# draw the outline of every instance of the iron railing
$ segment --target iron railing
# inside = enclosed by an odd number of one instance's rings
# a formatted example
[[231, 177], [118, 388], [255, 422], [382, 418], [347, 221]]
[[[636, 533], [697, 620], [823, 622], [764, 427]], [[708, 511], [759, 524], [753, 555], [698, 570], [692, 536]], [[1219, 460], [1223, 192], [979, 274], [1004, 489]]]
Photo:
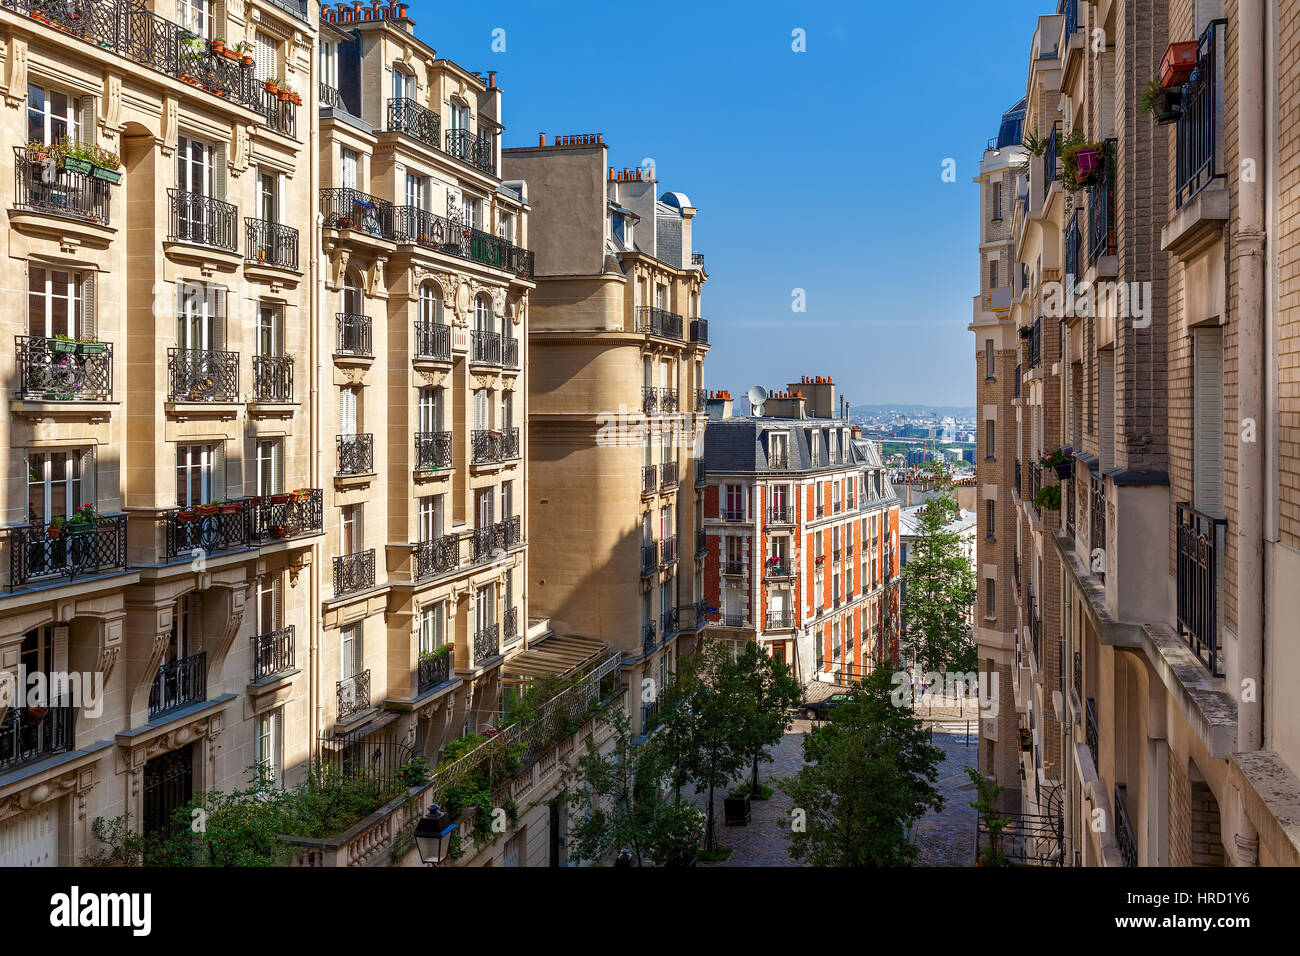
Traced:
[[789, 504], [784, 505], [778, 505], [770, 507], [768, 513], [768, 524], [791, 524], [795, 522], [794, 510]]
[[1085, 741], [1093, 762], [1094, 770], [1097, 770], [1099, 762], [1099, 727], [1096, 713], [1095, 702], [1094, 698], [1087, 698], [1085, 704]]
[[445, 131], [445, 141], [444, 152], [453, 157], [476, 167], [490, 174], [494, 172], [494, 142], [490, 135], [480, 134], [476, 136], [469, 129], [449, 129]]
[[446, 362], [451, 361], [451, 329], [447, 324], [429, 319], [421, 319], [415, 321], [415, 356], [420, 358]]
[[696, 538], [696, 543], [695, 552], [697, 556], [703, 555], [707, 553], [707, 532], [702, 528], [696, 530], [695, 534]]
[[374, 587], [376, 582], [376, 551], [371, 549], [350, 554], [333, 557], [333, 576], [334, 592], [336, 596], [367, 590]]
[[1105, 550], [1107, 546], [1106, 501], [1104, 477], [1097, 473], [1090, 473], [1090, 534], [1089, 547], [1094, 551], [1101, 548], [1103, 555], [1103, 562], [1099, 570], [1094, 572], [1099, 580], [1104, 582], [1106, 573]]
[[1083, 700], [1083, 674], [1082, 657], [1080, 651], [1073, 651], [1073, 687], [1077, 696]]
[[19, 394], [23, 399], [39, 401], [107, 401], [112, 399], [113, 371], [113, 347], [111, 343], [82, 343], [39, 336], [21, 336], [15, 336], [19, 379]]
[[637, 310], [637, 331], [682, 341], [683, 335], [683, 321], [681, 316], [658, 307], [640, 306]]
[[473, 346], [472, 359], [474, 363], [500, 366], [502, 364], [501, 347], [502, 338], [500, 333], [483, 330], [473, 330], [472, 335], [472, 342]]
[[506, 609], [503, 621], [503, 638], [506, 643], [514, 641], [518, 636], [518, 628], [519, 608], [516, 606], [512, 606]]
[[249, 547], [252, 537], [249, 501], [239, 500], [216, 505], [202, 505], [195, 507], [168, 510], [163, 513], [164, 531], [164, 557], [169, 560], [181, 557], [194, 557]]
[[347, 109], [343, 101], [341, 93], [339, 89], [323, 82], [318, 82], [318, 105], [332, 109]]
[[1029, 466], [1030, 485], [1029, 492], [1029, 498], [1034, 507], [1036, 512], [1041, 513], [1041, 509], [1037, 506], [1036, 500], [1042, 488], [1042, 467], [1040, 463], [1036, 461], [1030, 461]]
[[415, 471], [433, 471], [452, 467], [452, 431], [435, 431], [433, 432], [416, 432], [414, 437], [415, 449]]
[[520, 453], [518, 426], [499, 430], [483, 429], [473, 430], [471, 434], [471, 463], [476, 465], [498, 463], [518, 458]]
[[299, 266], [299, 234], [297, 229], [280, 223], [245, 217], [245, 232], [246, 240], [245, 253], [246, 261], [254, 263], [297, 271]]
[[695, 392], [695, 397], [694, 410], [699, 413], [707, 410], [707, 390], [698, 388]]
[[323, 532], [323, 497], [321, 488], [300, 490], [290, 493], [275, 493], [248, 499], [251, 528], [251, 537], [254, 541], [287, 539], [306, 534]]
[[1072, 212], [1065, 230], [1064, 239], [1064, 264], [1066, 276], [1071, 277], [1077, 280], [1079, 276], [1079, 256], [1081, 241], [1079, 225], [1079, 211], [1076, 207]]
[[337, 711], [337, 720], [344, 720], [369, 710], [371, 705], [371, 671], [367, 669], [337, 682], [336, 687]]
[[1136, 837], [1127, 810], [1124, 797], [1126, 792], [1124, 785], [1116, 784], [1114, 788], [1114, 795], [1116, 826], [1115, 838], [1125, 867], [1137, 867], [1139, 863], [1139, 857]]
[[151, 688], [148, 703], [148, 717], [152, 719], [193, 703], [205, 700], [207, 692], [206, 688], [207, 666], [205, 651], [165, 663], [156, 672]]
[[110, 184], [90, 173], [64, 168], [54, 158], [37, 158], [24, 147], [14, 147], [15, 179], [15, 207], [105, 225], [110, 221], [111, 195]]
[[497, 622], [475, 630], [473, 639], [474, 661], [474, 666], [479, 666], [500, 654], [500, 626]]
[[9, 533], [10, 567], [10, 590], [21, 588], [33, 582], [63, 576], [71, 580], [83, 575], [127, 569], [126, 515], [101, 516], [83, 529], [65, 524], [61, 527], [39, 524], [10, 528]]
[[273, 131], [297, 140], [297, 115], [298, 107], [289, 99], [280, 99], [277, 94], [265, 89], [264, 83], [260, 93], [260, 103], [258, 110], [264, 118], [266, 126]]
[[1223, 663], [1218, 638], [1217, 603], [1218, 595], [1219, 563], [1226, 521], [1194, 509], [1189, 503], [1179, 502], [1177, 508], [1176, 598], [1178, 634], [1215, 677], [1223, 676]]
[[1028, 341], [1028, 365], [1031, 370], [1039, 367], [1042, 362], [1042, 322], [1041, 317], [1036, 319], [1031, 329]]
[[440, 115], [410, 98], [390, 98], [387, 103], [387, 130], [400, 132], [418, 140], [435, 149], [440, 148]]
[[662, 539], [659, 543], [660, 552], [659, 561], [661, 566], [667, 566], [676, 563], [678, 559], [677, 548], [677, 537], [674, 535]]
[[643, 475], [642, 488], [643, 494], [652, 494], [656, 492], [658, 488], [658, 470], [656, 465], [642, 465], [642, 477]]
[[1016, 459], [1014, 465], [1014, 476], [1013, 474], [1014, 487], [1017, 497], [1024, 498], [1021, 494], [1022, 482], [1022, 474], [1021, 461]]
[[643, 624], [643, 649], [647, 652], [651, 651], [658, 644], [657, 629], [656, 622], [650, 621]]
[[770, 629], [789, 629], [794, 627], [794, 615], [792, 610], [769, 610], [767, 614], [766, 628]]
[[520, 369], [520, 343], [519, 339], [511, 336], [503, 336], [502, 341], [502, 359], [501, 363], [505, 369]]
[[512, 516], [494, 524], [477, 527], [471, 532], [472, 560], [476, 563], [487, 561], [522, 542], [522, 525], [520, 516]]
[[660, 477], [661, 487], [666, 489], [676, 487], [679, 481], [678, 476], [678, 463], [674, 461], [663, 463], [660, 470]]
[[1042, 192], [1044, 200], [1050, 190], [1052, 183], [1057, 179], [1058, 165], [1058, 138], [1060, 130], [1060, 123], [1054, 124], [1050, 133], [1044, 150], [1043, 169], [1043, 187]]
[[535, 260], [534, 254], [504, 239], [414, 205], [405, 205], [392, 208], [394, 224], [393, 235], [398, 242], [416, 244], [447, 254], [470, 260], [526, 278], [533, 277]]
[[662, 640], [666, 642], [679, 633], [680, 629], [680, 617], [678, 609], [674, 608], [663, 612], [661, 616], [662, 636]]
[[1221, 19], [1210, 22], [1199, 41], [1197, 66], [1181, 90], [1181, 110], [1176, 127], [1176, 203], [1180, 208], [1211, 181], [1224, 175], [1222, 121], [1224, 42], [1227, 30], [1227, 20]]
[[376, 238], [394, 240], [394, 207], [391, 202], [349, 187], [321, 188], [319, 204], [324, 227], [332, 229], [349, 229], [361, 232]]
[[373, 434], [348, 434], [336, 436], [338, 464], [336, 473], [340, 475], [353, 475], [370, 474], [374, 472], [373, 448]]
[[451, 664], [452, 654], [450, 651], [434, 657], [423, 656], [417, 662], [417, 693], [422, 695], [447, 682], [451, 679]]
[[197, 193], [169, 187], [169, 227], [168, 240], [192, 243], [231, 252], [238, 252], [237, 231], [238, 209], [233, 204]]
[[168, 365], [171, 399], [177, 401], [202, 402], [234, 402], [238, 400], [239, 356], [236, 352], [202, 349], [168, 348]]
[[75, 717], [77, 708], [69, 706], [47, 707], [42, 711], [26, 707], [10, 706], [0, 720], [0, 773], [60, 753], [75, 749]]
[[658, 569], [658, 561], [657, 557], [658, 553], [657, 546], [651, 542], [649, 543], [643, 543], [641, 547], [641, 566], [642, 574], [648, 574], [652, 573]]
[[658, 410], [658, 401], [659, 391], [656, 387], [650, 386], [643, 386], [642, 391], [642, 398], [643, 412], [646, 414], [655, 414]]
[[373, 356], [372, 326], [371, 317], [363, 314], [347, 313], [336, 313], [336, 353], [364, 357]]
[[1115, 201], [1114, 193], [1116, 178], [1117, 153], [1114, 139], [1108, 139], [1104, 143], [1102, 180], [1087, 188], [1087, 196], [1089, 250], [1089, 265], [1095, 264], [1101, 257], [1116, 254]]
[[1071, 471], [1071, 477], [1060, 482], [1062, 505], [1065, 515], [1065, 533], [1072, 541], [1076, 533], [1076, 524], [1075, 520], [1077, 483]]
[[287, 403], [293, 401], [294, 360], [285, 356], [255, 355], [253, 359], [254, 383], [254, 399], [259, 402], [274, 403]]
[[460, 562], [460, 537], [455, 534], [446, 534], [429, 540], [419, 542], [415, 547], [413, 554], [414, 567], [413, 572], [413, 580], [420, 581], [456, 570]]
[[677, 412], [679, 403], [678, 400], [678, 390], [669, 387], [659, 389], [659, 407], [661, 412], [667, 414]]
[[698, 317], [690, 320], [690, 341], [695, 343], [708, 344], [708, 321]]
[[289, 625], [264, 634], [256, 635], [251, 638], [253, 651], [253, 672], [254, 680], [258, 680], [293, 669], [295, 665], [295, 625]]

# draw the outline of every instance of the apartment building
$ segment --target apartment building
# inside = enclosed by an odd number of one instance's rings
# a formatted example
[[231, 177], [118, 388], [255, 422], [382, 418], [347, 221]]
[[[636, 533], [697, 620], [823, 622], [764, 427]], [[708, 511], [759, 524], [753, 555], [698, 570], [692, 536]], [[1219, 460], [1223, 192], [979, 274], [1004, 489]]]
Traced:
[[[704, 362], [709, 347], [707, 321], [701, 316], [701, 294], [707, 275], [691, 240], [696, 209], [682, 192], [660, 192], [654, 169], [617, 170], [608, 164], [608, 147], [601, 134], [556, 136], [548, 143], [543, 133], [537, 146], [504, 150], [505, 175], [528, 183], [530, 234], [538, 261], [528, 334], [531, 362], [528, 429], [532, 471], [528, 493], [532, 534], [548, 546], [531, 557], [528, 584], [532, 608], [550, 619], [556, 633], [592, 636], [623, 653], [626, 676], [632, 686], [663, 686], [676, 664], [682, 637], [693, 647], [703, 618], [702, 492], [699, 445], [705, 415]], [[656, 706], [653, 693], [633, 709], [633, 729], [639, 731]]]
[[[1300, 857], [1292, 810], [1300, 793], [1294, 696], [1284, 690], [1297, 671], [1293, 652], [1297, 538], [1292, 515], [1298, 480], [1287, 431], [1294, 420], [1289, 313], [1295, 276], [1286, 253], [1296, 241], [1285, 177], [1297, 164], [1289, 102], [1297, 4], [1176, 0], [1064, 1], [1056, 14], [1040, 17], [1031, 42], [1024, 128], [1046, 144], [1032, 157], [1011, 220], [1017, 262], [1026, 272], [1025, 290], [1014, 289], [1007, 324], [1020, 330], [1013, 396], [992, 411], [1015, 422], [1019, 486], [1012, 571], [1018, 592], [1015, 677], [1028, 738], [1022, 808], [1027, 815], [1060, 823], [1040, 861], [1082, 865], [1296, 865]], [[1056, 148], [1080, 131], [1098, 160], [1084, 183]], [[1000, 721], [991, 745], [982, 727], [981, 766], [997, 777], [1004, 772]], [[1146, 114], [1140, 100], [1152, 77], [1177, 96]], [[976, 321], [977, 348], [994, 329]], [[1006, 577], [1000, 550], [990, 577]], [[1059, 450], [1054, 468], [1040, 462]]]
[[704, 604], [717, 612], [707, 618], [708, 637], [733, 642], [756, 641], [775, 658], [790, 666], [799, 680], [849, 683], [864, 676], [876, 663], [898, 661], [899, 598], [898, 593], [899, 503], [874, 443], [864, 439], [837, 407], [831, 378], [814, 375], [773, 393], [749, 416], [733, 415], [732, 399], [726, 393], [710, 395], [704, 445], [707, 473], [703, 496]]

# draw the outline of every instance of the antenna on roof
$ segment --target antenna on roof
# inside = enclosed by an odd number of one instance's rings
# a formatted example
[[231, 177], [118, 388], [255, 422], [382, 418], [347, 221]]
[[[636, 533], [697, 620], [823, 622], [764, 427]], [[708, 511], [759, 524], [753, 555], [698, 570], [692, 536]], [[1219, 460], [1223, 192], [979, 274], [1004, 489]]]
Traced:
[[747, 394], [751, 407], [751, 413], [758, 418], [763, 416], [764, 404], [768, 398], [768, 391], [761, 386], [755, 385], [749, 389]]

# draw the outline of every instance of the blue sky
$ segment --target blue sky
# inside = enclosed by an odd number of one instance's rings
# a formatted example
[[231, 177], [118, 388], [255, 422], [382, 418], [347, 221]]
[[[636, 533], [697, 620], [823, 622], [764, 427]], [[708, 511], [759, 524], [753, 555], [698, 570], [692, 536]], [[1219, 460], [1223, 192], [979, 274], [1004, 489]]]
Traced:
[[[998, 0], [994, 8], [953, 0], [907, 3], [747, 2], [538, 3], [501, 0], [493, 4], [412, 4], [418, 34], [439, 52], [475, 72], [495, 69], [504, 92], [505, 146], [535, 144], [538, 134], [604, 133], [611, 165], [632, 167], [653, 158], [662, 190], [683, 190], [697, 207], [695, 250], [704, 254], [709, 275], [701, 312], [711, 322], [706, 384], [741, 394], [751, 385], [778, 386], [807, 374], [831, 375], [851, 403], [974, 404], [974, 340], [966, 328], [978, 282], [976, 186], [972, 183], [985, 141], [996, 134], [1001, 113], [1022, 95], [1035, 16], [1055, 10], [1050, 0]], [[805, 289], [807, 311], [791, 311], [793, 289]], [[956, 160], [956, 183], [942, 181], [943, 161]], [[791, 51], [794, 29], [805, 31], [806, 52]], [[504, 30], [505, 52], [492, 52], [493, 30]]]

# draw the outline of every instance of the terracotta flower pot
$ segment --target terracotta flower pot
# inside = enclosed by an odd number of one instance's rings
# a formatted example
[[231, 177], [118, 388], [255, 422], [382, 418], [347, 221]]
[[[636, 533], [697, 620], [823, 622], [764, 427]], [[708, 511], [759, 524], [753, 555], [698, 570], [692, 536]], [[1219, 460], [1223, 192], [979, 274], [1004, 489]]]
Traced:
[[235, 503], [230, 503], [219, 506], [219, 513], [224, 514], [238, 514], [242, 509], [242, 505]]
[[39, 725], [48, 716], [48, 708], [40, 706], [30, 706], [25, 709], [25, 717], [26, 721], [29, 725], [34, 727]]
[[1196, 41], [1185, 41], [1170, 44], [1165, 53], [1160, 66], [1160, 85], [1166, 89], [1178, 87], [1185, 83], [1197, 66], [1197, 49], [1198, 45]]
[[201, 516], [209, 516], [216, 515], [219, 511], [219, 507], [212, 505], [203, 505], [195, 508], [195, 512]]

